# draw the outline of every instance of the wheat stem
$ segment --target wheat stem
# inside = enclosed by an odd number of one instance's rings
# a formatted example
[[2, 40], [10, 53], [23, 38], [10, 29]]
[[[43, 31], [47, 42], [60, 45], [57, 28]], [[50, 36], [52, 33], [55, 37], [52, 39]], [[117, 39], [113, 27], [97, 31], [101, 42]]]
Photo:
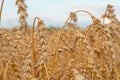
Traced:
[[46, 64], [43, 62], [46, 73], [47, 80], [51, 80], [49, 79], [48, 70]]
[[9, 67], [9, 63], [12, 61], [8, 61], [4, 72], [4, 80], [6, 80], [8, 67]]
[[0, 24], [1, 22], [2, 12], [4, 1], [5, 0], [2, 0], [2, 1], [0, 9]]

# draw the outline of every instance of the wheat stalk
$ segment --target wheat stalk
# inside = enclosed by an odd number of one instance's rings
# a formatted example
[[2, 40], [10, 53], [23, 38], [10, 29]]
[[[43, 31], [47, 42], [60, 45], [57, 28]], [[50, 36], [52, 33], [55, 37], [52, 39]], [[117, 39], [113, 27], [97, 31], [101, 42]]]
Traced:
[[4, 1], [5, 0], [2, 0], [2, 1], [0, 9], [0, 24], [1, 22], [2, 12]]

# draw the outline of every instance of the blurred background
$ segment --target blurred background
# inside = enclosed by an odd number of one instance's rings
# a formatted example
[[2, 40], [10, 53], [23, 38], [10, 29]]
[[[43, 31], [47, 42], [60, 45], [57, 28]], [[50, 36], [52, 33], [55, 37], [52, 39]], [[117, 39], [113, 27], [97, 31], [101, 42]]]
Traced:
[[[104, 14], [107, 4], [109, 4], [113, 5], [115, 10], [116, 15], [120, 20], [120, 0], [25, 0], [25, 2], [27, 5], [28, 6], [27, 11], [29, 15], [27, 19], [29, 25], [32, 25], [33, 19], [37, 16], [44, 20], [44, 22], [46, 25], [47, 26], [60, 27], [62, 26], [69, 15], [70, 12], [78, 10], [86, 10], [90, 12], [95, 16], [99, 18], [100, 18], [102, 14]], [[18, 27], [20, 25], [19, 22], [19, 15], [17, 13], [17, 6], [15, 6], [15, 4], [16, 0], [5, 0], [3, 8], [2, 19], [2, 21], [0, 25], [0, 28], [5, 28], [10, 29], [14, 27]], [[87, 14], [83, 13], [82, 13], [78, 15], [79, 19], [78, 24], [83, 28], [92, 23], [91, 19]], [[2, 0], [0, 0], [1, 3]]]

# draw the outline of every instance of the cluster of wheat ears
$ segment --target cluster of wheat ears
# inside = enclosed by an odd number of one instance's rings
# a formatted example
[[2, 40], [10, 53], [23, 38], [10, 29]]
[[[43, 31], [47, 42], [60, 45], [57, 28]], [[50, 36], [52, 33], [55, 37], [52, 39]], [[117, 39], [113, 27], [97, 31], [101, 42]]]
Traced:
[[[109, 4], [106, 9], [105, 13], [101, 16], [101, 20], [92, 15], [90, 12], [84, 10], [80, 10], [75, 12], [71, 12], [70, 15], [63, 26], [61, 30], [56, 30], [48, 28], [44, 25], [44, 23], [41, 19], [37, 17], [35, 18], [33, 23], [32, 28], [28, 27], [26, 20], [25, 20], [27, 16], [26, 7], [24, 0], [16, 0], [16, 4], [18, 7], [18, 13], [20, 14], [20, 18], [19, 20], [21, 24], [21, 28], [19, 29], [15, 29], [8, 30], [4, 29], [0, 29], [0, 80], [120, 80], [120, 22], [116, 17], [115, 13], [114, 12], [113, 6]], [[79, 12], [83, 12], [88, 14], [91, 18], [93, 22], [91, 25], [90, 25], [85, 29], [81, 29], [77, 27], [77, 24], [78, 20], [77, 16]], [[111, 22], [107, 23], [105, 23], [107, 18]], [[36, 21], [37, 23], [37, 28], [34, 28]], [[1, 9], [0, 16], [2, 11]]]

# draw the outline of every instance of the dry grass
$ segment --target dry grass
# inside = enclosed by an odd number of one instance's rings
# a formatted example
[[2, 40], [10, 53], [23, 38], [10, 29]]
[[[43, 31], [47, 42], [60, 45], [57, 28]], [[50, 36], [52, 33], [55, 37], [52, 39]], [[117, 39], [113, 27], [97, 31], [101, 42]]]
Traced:
[[[115, 14], [114, 15], [114, 10], [112, 6], [108, 5], [104, 15], [102, 17], [103, 21], [100, 20], [91, 14], [91, 13], [84, 10], [80, 10], [75, 12], [71, 12], [69, 16], [61, 30], [48, 29], [44, 24], [44, 23], [40, 18], [36, 17], [33, 23], [33, 24], [32, 28], [27, 28], [28, 32], [24, 33], [19, 29], [15, 29], [9, 30], [0, 29], [0, 80], [120, 80], [120, 35], [120, 23]], [[93, 22], [94, 23], [90, 25], [85, 29], [78, 29], [76, 24], [78, 19], [77, 16], [79, 12], [83, 12], [89, 14]], [[109, 19], [111, 23], [105, 24], [105, 23], [105, 18]], [[37, 24], [38, 24], [36, 29], [35, 30], [34, 26], [37, 19]]]

